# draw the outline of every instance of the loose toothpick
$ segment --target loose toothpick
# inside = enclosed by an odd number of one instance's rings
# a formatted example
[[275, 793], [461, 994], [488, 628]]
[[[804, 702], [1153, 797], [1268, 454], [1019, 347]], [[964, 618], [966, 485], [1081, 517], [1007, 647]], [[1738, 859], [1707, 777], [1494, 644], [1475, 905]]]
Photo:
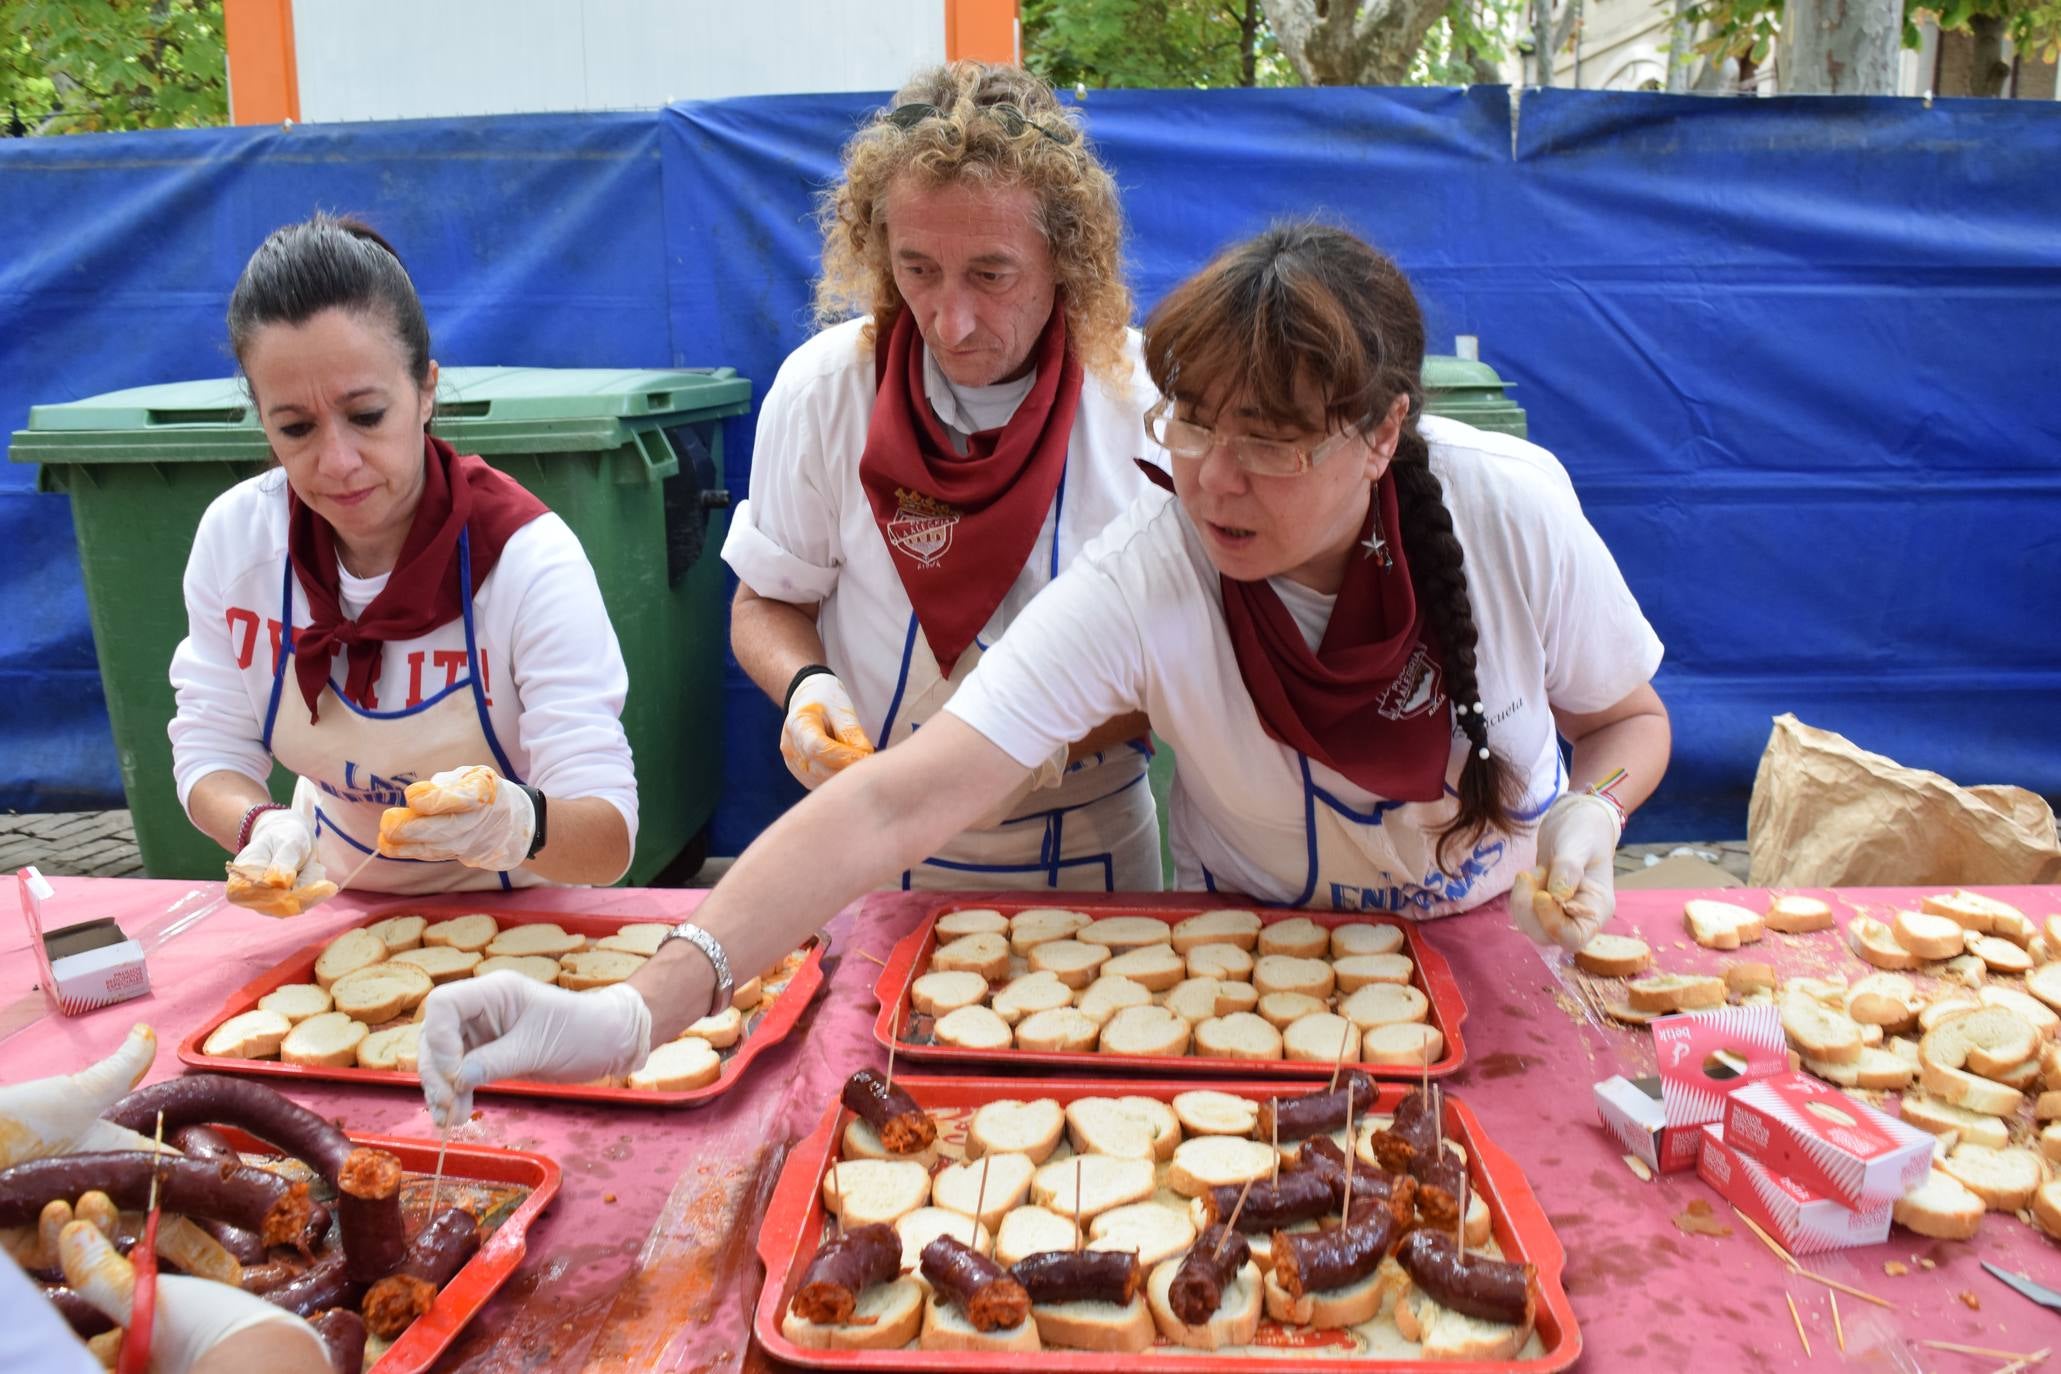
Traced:
[[1802, 1325], [1799, 1312], [1792, 1296], [1785, 1293], [1785, 1300], [1791, 1313], [1794, 1325], [1805, 1354], [1808, 1359], [1812, 1356], [1811, 1346], [1807, 1335]]
[[1733, 1209], [1743, 1222], [1767, 1247], [1780, 1260], [1792, 1271], [1796, 1270], [1800, 1267], [1794, 1257], [1771, 1236], [1767, 1231], [1734, 1204]]
[[2014, 1351], [1927, 1339], [1916, 1343], [1927, 1348], [1949, 1352], [2016, 1361], [2022, 1361], [2031, 1357], [2027, 1354]]
[[1212, 1259], [1220, 1255], [1222, 1249], [1233, 1229], [1252, 1185], [1253, 1179], [1248, 1178], [1242, 1187], [1231, 1214], [1224, 1224], [1223, 1229], [1212, 1251]]
[[1895, 1304], [1877, 1296], [1804, 1267], [1773, 1236], [1734, 1204], [1733, 1209], [1743, 1222], [1791, 1272], [1798, 1276], [1880, 1307], [1895, 1311]]
[[885, 961], [865, 949], [860, 949], [856, 951], [860, 956], [873, 962], [884, 969], [886, 966]]
[[2052, 1347], [2047, 1347], [2020, 1357], [1998, 1368], [1991, 1374], [2018, 1374], [2046, 1360], [2052, 1352]]
[[1846, 1348], [1836, 1292], [1828, 1293], [1832, 1320], [1835, 1331], [1835, 1335], [1839, 1350], [1843, 1353]]
[[1076, 1231], [1076, 1253], [1084, 1248], [1084, 1233], [1081, 1226], [1082, 1156], [1075, 1155], [1075, 1172], [1073, 1199], [1073, 1221]]
[[[983, 1154], [981, 1172], [977, 1190], [976, 1205], [968, 1246], [977, 1252], [979, 1231], [983, 1223], [984, 1198], [992, 1152]], [[1078, 1203], [1079, 1188], [1077, 1183], [1075, 1196]]]

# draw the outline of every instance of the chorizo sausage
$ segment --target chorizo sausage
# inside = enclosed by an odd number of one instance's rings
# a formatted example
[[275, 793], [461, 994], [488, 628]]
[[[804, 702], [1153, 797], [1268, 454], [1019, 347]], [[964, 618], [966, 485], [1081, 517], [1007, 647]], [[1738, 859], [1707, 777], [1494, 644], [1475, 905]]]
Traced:
[[867, 1287], [893, 1279], [900, 1271], [902, 1246], [892, 1225], [877, 1223], [843, 1231], [824, 1243], [810, 1263], [792, 1302], [792, 1311], [804, 1321], [821, 1324], [844, 1324], [853, 1316], [859, 1297]]
[[1397, 1258], [1414, 1283], [1439, 1305], [1475, 1318], [1510, 1325], [1524, 1325], [1533, 1307], [1530, 1286], [1536, 1268], [1457, 1251], [1451, 1234], [1422, 1230], [1411, 1233], [1402, 1245]]
[[[196, 1124], [186, 1126], [167, 1136], [168, 1142], [188, 1158], [235, 1165], [243, 1164], [241, 1156], [218, 1131], [209, 1125]], [[202, 1220], [200, 1225], [241, 1263], [247, 1266], [264, 1262], [267, 1248], [255, 1233], [217, 1221]]]
[[148, 1135], [160, 1110], [164, 1113], [164, 1127], [168, 1138], [189, 1125], [232, 1125], [306, 1162], [333, 1185], [355, 1146], [338, 1126], [261, 1083], [218, 1075], [194, 1075], [164, 1080], [140, 1089], [119, 1100], [106, 1114], [107, 1120]]
[[117, 1151], [39, 1159], [0, 1171], [0, 1226], [26, 1225], [35, 1220], [47, 1202], [96, 1189], [105, 1192], [122, 1208], [138, 1212], [149, 1205], [152, 1173], [159, 1179], [159, 1200], [165, 1212], [224, 1221], [257, 1233], [266, 1244], [289, 1243], [302, 1233], [309, 1207], [305, 1185], [255, 1167], [225, 1165], [144, 1151]]
[[1277, 1284], [1292, 1297], [1344, 1287], [1372, 1273], [1393, 1246], [1402, 1228], [1397, 1217], [1384, 1207], [1372, 1206], [1357, 1210], [1344, 1225], [1313, 1232], [1275, 1232], [1272, 1238], [1272, 1261]]
[[1255, 1138], [1294, 1141], [1340, 1129], [1346, 1124], [1349, 1103], [1351, 1115], [1357, 1119], [1365, 1116], [1376, 1100], [1377, 1090], [1374, 1080], [1362, 1071], [1352, 1070], [1345, 1073], [1337, 1089], [1294, 1097], [1269, 1099], [1260, 1103]]
[[261, 1295], [267, 1301], [303, 1317], [307, 1317], [326, 1308], [352, 1305], [362, 1286], [350, 1278], [343, 1255], [333, 1255], [321, 1260], [290, 1282], [271, 1289]]
[[366, 1327], [356, 1314], [344, 1308], [333, 1308], [317, 1314], [310, 1322], [327, 1347], [333, 1374], [363, 1374]]
[[354, 1147], [338, 1173], [336, 1206], [342, 1247], [353, 1280], [369, 1285], [393, 1272], [405, 1257], [408, 1243], [400, 1205], [400, 1188], [405, 1173], [398, 1158], [382, 1150]]
[[853, 1073], [847, 1080], [839, 1096], [843, 1105], [856, 1113], [871, 1126], [886, 1149], [892, 1154], [913, 1154], [928, 1147], [935, 1141], [936, 1127], [930, 1115], [916, 1104], [909, 1094], [869, 1067]]
[[1033, 1303], [1059, 1303], [1075, 1301], [1104, 1301], [1127, 1307], [1135, 1298], [1142, 1281], [1142, 1271], [1134, 1252], [1081, 1250], [1041, 1252], [1026, 1256], [1011, 1267], [1009, 1273], [1021, 1284]]
[[1276, 1182], [1256, 1181], [1251, 1184], [1242, 1208], [1236, 1203], [1243, 1185], [1216, 1185], [1201, 1196], [1207, 1224], [1223, 1223], [1236, 1209], [1236, 1230], [1248, 1233], [1269, 1232], [1324, 1215], [1339, 1206], [1339, 1195], [1329, 1179], [1308, 1168], [1284, 1170]]
[[445, 1208], [414, 1237], [398, 1267], [372, 1284], [361, 1306], [366, 1328], [384, 1340], [393, 1340], [434, 1304], [438, 1293], [457, 1273], [479, 1248], [478, 1221], [470, 1211], [460, 1207]]
[[1169, 1309], [1185, 1325], [1198, 1326], [1208, 1323], [1221, 1304], [1223, 1291], [1250, 1259], [1250, 1246], [1245, 1237], [1237, 1232], [1227, 1233], [1221, 1225], [1212, 1225], [1204, 1230], [1181, 1263], [1170, 1283], [1168, 1301]]
[[921, 1254], [921, 1271], [938, 1295], [953, 1304], [979, 1332], [1017, 1327], [1029, 1314], [1030, 1300], [1022, 1285], [988, 1257], [950, 1236], [941, 1236], [927, 1244]]

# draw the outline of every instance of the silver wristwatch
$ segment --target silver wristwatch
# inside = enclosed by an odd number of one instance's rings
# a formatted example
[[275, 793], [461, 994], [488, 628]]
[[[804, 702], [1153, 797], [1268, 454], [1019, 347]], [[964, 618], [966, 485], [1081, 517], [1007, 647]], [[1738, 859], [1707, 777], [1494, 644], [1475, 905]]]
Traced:
[[728, 959], [720, 943], [705, 929], [690, 922], [681, 922], [672, 926], [661, 945], [673, 939], [683, 940], [694, 945], [706, 956], [713, 968], [716, 978], [716, 983], [710, 1006], [705, 1015], [714, 1016], [731, 1005], [734, 997], [734, 984]]

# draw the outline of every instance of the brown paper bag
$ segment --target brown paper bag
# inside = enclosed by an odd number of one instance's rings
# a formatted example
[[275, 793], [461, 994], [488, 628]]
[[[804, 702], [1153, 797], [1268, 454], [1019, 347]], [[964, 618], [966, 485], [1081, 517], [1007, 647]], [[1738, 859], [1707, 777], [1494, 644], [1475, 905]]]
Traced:
[[1905, 767], [1886, 757], [1863, 750], [1836, 733], [1813, 728], [1787, 713], [1777, 716], [1756, 776], [1748, 812], [1751, 886], [1906, 886], [2051, 883], [2061, 881], [2061, 852], [2053, 811], [2039, 795], [2018, 787], [1995, 785], [1965, 788], [1936, 773]]

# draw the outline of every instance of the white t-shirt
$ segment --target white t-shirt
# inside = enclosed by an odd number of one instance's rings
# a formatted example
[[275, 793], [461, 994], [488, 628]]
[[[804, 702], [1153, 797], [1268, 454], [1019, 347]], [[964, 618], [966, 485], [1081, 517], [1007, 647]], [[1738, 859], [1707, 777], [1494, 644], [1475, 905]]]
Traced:
[[[1225, 623], [1218, 575], [1179, 503], [1142, 503], [1109, 528], [1025, 614], [946, 708], [1018, 760], [1028, 764], [1092, 722], [1143, 708], [1177, 755], [1170, 828], [1182, 889], [1212, 887], [1269, 902], [1435, 916], [1468, 909], [1505, 892], [1535, 853], [1532, 833], [1488, 835], [1446, 873], [1434, 858], [1436, 831], [1457, 809], [1452, 798], [1424, 804], [1387, 802], [1267, 735], [1240, 677]], [[1420, 424], [1464, 553], [1471, 608], [1479, 632], [1478, 677], [1492, 744], [1527, 782], [1519, 818], [1536, 819], [1563, 786], [1552, 707], [1588, 713], [1613, 705], [1652, 677], [1663, 651], [1557, 460], [1534, 444], [1428, 416]], [[1276, 579], [1296, 622], [1314, 639], [1331, 599]], [[1467, 744], [1456, 731], [1447, 780], [1457, 780]]]
[[[1090, 374], [1084, 377], [1063, 479], [1024, 569], [949, 679], [941, 679], [860, 480], [859, 466], [877, 393], [873, 349], [861, 343], [862, 318], [822, 330], [787, 357], [761, 405], [748, 498], [733, 514], [722, 556], [741, 581], [766, 598], [819, 607], [817, 621], [828, 663], [844, 684], [869, 734], [881, 748], [901, 741], [930, 717], [1059, 570], [1069, 565], [1104, 526], [1143, 496], [1164, 500], [1135, 467], [1136, 456], [1161, 457], [1142, 431], [1142, 415], [1155, 397], [1136, 330], [1127, 333], [1127, 383], [1116, 387]], [[925, 356], [926, 392], [935, 413], [957, 437], [1003, 425], [1028, 393], [1034, 377], [977, 389], [952, 385]], [[1060, 785], [1029, 794], [1015, 815], [1077, 805], [1109, 794], [1142, 774], [1146, 760], [1138, 751], [1119, 745], [1097, 760], [1080, 760]], [[1088, 731], [1084, 730], [1050, 747], [1031, 767]]]
[[[633, 846], [639, 817], [633, 762], [620, 717], [628, 687], [626, 668], [591, 566], [577, 538], [560, 517], [548, 512], [513, 533], [473, 599], [474, 621], [493, 733], [521, 779], [552, 798], [604, 797], [623, 815]], [[276, 468], [233, 486], [209, 505], [196, 534], [183, 582], [190, 629], [170, 664], [178, 711], [169, 725], [177, 790], [183, 808], [196, 781], [224, 768], [265, 783], [273, 762], [263, 742], [280, 629], [288, 521], [285, 474]], [[462, 617], [419, 638], [385, 644], [371, 710], [392, 711], [414, 706], [465, 675], [468, 665]], [[343, 577], [339, 593], [348, 614], [360, 614], [387, 579]], [[279, 712], [306, 709], [290, 663], [280, 695]], [[295, 631], [309, 624], [309, 604], [296, 576], [291, 582]], [[332, 661], [332, 685], [341, 684], [344, 656]]]

